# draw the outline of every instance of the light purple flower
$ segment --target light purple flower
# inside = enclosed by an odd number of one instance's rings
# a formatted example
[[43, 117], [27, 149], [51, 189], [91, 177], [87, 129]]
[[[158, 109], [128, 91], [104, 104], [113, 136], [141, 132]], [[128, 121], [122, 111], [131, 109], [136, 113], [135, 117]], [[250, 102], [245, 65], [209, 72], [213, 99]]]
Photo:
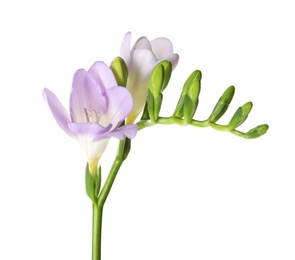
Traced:
[[136, 119], [141, 112], [145, 104], [147, 96], [148, 90], [148, 80], [150, 75], [152, 71], [159, 62], [163, 60], [169, 60], [172, 64], [172, 68], [174, 69], [178, 62], [179, 58], [178, 54], [173, 53], [173, 48], [172, 44], [169, 39], [165, 38], [157, 38], [151, 41], [150, 41], [145, 37], [140, 37], [135, 43], [131, 50], [130, 47], [131, 31], [125, 35], [121, 47], [120, 55], [124, 60], [128, 68], [128, 75], [127, 88], [131, 93], [134, 103], [133, 108], [131, 112], [128, 116], [126, 120], [127, 124], [132, 124]]
[[118, 86], [114, 76], [110, 68], [102, 62], [97, 62], [87, 71], [80, 69], [74, 74], [70, 99], [70, 114], [64, 107], [55, 95], [55, 94], [46, 88], [43, 91], [43, 96], [58, 124], [66, 133], [78, 141], [85, 152], [90, 166], [90, 171], [95, 175], [98, 162], [106, 147], [110, 138], [114, 137], [118, 139], [130, 138], [134, 138], [137, 132], [137, 125], [129, 125], [121, 127], [120, 126], [132, 109], [133, 105], [133, 101], [129, 92], [126, 88]]

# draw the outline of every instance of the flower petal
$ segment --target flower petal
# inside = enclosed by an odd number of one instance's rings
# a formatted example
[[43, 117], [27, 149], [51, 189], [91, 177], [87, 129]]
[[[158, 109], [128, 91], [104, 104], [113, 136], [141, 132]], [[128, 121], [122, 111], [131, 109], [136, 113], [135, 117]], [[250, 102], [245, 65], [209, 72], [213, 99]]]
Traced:
[[148, 39], [145, 37], [140, 37], [135, 43], [132, 49], [131, 48], [131, 52], [135, 51], [137, 49], [147, 49], [152, 50], [152, 46]]
[[107, 89], [111, 87], [116, 86], [117, 84], [115, 77], [111, 69], [103, 62], [97, 61], [99, 62], [95, 62], [91, 67], [88, 72], [93, 78], [97, 84], [101, 86], [103, 88], [103, 92]]
[[93, 140], [93, 136], [91, 135], [82, 135], [84, 136], [79, 136], [78, 140], [81, 147], [84, 152], [85, 152], [87, 160], [88, 161], [90, 165], [96, 166], [100, 158], [105, 150], [110, 139], [109, 138], [97, 141], [98, 142], [92, 142]]
[[103, 97], [101, 86], [97, 84], [90, 74], [89, 74], [83, 69], [79, 69], [74, 75], [72, 89], [70, 97], [70, 111], [72, 122], [80, 123], [93, 122], [97, 122], [101, 114], [105, 112], [106, 108], [106, 101], [104, 95]]
[[151, 66], [157, 59], [156, 57], [151, 50], [147, 49], [138, 49], [134, 51], [132, 57], [132, 65], [130, 69], [129, 67], [130, 72], [128, 73], [133, 74], [134, 74], [135, 77], [144, 80], [145, 76], [150, 74], [151, 70]]
[[130, 49], [131, 32], [127, 32], [123, 39], [121, 46], [120, 53], [121, 58], [123, 58], [127, 66], [129, 66], [131, 58]]
[[[68, 123], [68, 127], [70, 130], [72, 132], [78, 136], [85, 135], [95, 136], [102, 135], [109, 132], [112, 127], [112, 125], [107, 126], [109, 127], [104, 127], [98, 124], [92, 123], [94, 124], [88, 123], [70, 123], [72, 122]], [[104, 138], [100, 138], [103, 139], [105, 139]], [[106, 138], [108, 137], [104, 137]]]
[[133, 106], [133, 100], [130, 93], [126, 88], [122, 87], [115, 86], [115, 87], [107, 89], [106, 93], [105, 91], [105, 95], [107, 102], [107, 109], [106, 113], [101, 116], [99, 123], [102, 125], [107, 125], [112, 124], [113, 126], [112, 130], [113, 130], [118, 127], [131, 111]]
[[50, 89], [45, 88], [43, 91], [43, 97], [44, 99], [47, 103], [51, 111], [59, 126], [69, 135], [75, 138], [75, 136], [70, 130], [68, 126], [68, 122], [70, 121], [70, 117], [68, 112], [67, 111], [58, 99], [54, 93], [49, 90]]
[[[121, 127], [120, 127], [115, 130], [111, 132], [106, 134], [107, 137], [113, 137], [122, 140], [126, 137], [127, 137], [131, 139], [135, 137], [137, 133], [138, 127], [136, 124], [130, 124], [132, 125], [128, 125]], [[101, 136], [96, 136], [93, 140], [94, 142], [100, 140], [101, 140]]]
[[152, 50], [157, 58], [158, 59], [160, 59], [173, 53], [173, 47], [171, 42], [169, 39], [161, 37], [162, 38], [157, 38], [151, 41]]
[[166, 56], [158, 60], [151, 65], [152, 70], [154, 68], [155, 68], [156, 65], [160, 62], [164, 60], [170, 61], [172, 65], [172, 70], [174, 70], [178, 63], [179, 59], [179, 55], [177, 54], [173, 54]]

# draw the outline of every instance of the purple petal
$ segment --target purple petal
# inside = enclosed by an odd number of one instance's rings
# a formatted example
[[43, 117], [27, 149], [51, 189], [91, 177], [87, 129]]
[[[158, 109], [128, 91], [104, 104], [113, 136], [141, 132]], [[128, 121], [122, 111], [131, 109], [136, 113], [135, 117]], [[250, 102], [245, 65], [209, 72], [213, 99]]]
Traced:
[[173, 53], [173, 48], [172, 44], [170, 40], [166, 38], [156, 38], [150, 42], [152, 47], [152, 51], [153, 51], [157, 58], [158, 59], [160, 59]]
[[108, 133], [112, 127], [112, 125], [107, 126], [109, 127], [104, 127], [98, 124], [84, 123], [68, 123], [68, 128], [69, 128], [71, 132], [75, 133], [77, 136], [86, 135], [94, 136], [103, 135], [106, 133]]
[[120, 54], [121, 58], [123, 58], [127, 66], [129, 66], [131, 57], [130, 50], [130, 46], [131, 32], [127, 32], [126, 35], [125, 35], [121, 45]]
[[105, 95], [107, 102], [107, 109], [106, 113], [101, 116], [100, 123], [102, 125], [107, 125], [112, 124], [114, 128], [118, 127], [131, 111], [133, 106], [133, 100], [130, 93], [126, 88], [122, 87], [115, 86], [115, 87], [107, 89], [106, 93], [105, 91]]
[[93, 78], [97, 84], [103, 87], [103, 92], [107, 89], [111, 87], [116, 86], [117, 84], [116, 80], [112, 71], [105, 63], [101, 62], [95, 62], [91, 67], [88, 72]]
[[[132, 125], [128, 125], [121, 127], [117, 128], [116, 130], [106, 134], [106, 135], [108, 138], [113, 137], [122, 140], [126, 137], [130, 138], [131, 139], [135, 137], [137, 133], [138, 127], [136, 124], [130, 124]], [[93, 140], [94, 142], [102, 139], [102, 136], [96, 136]]]
[[45, 88], [43, 91], [43, 97], [44, 99], [47, 103], [55, 119], [60, 127], [70, 136], [75, 138], [75, 136], [70, 130], [68, 127], [68, 122], [70, 121], [70, 117], [69, 114], [61, 103], [53, 92], [52, 93], [49, 89]]
[[101, 88], [90, 75], [85, 70], [81, 69], [74, 74], [72, 89], [70, 97], [70, 111], [72, 122], [81, 123], [93, 122], [97, 122], [102, 113], [104, 113], [106, 109], [106, 104], [105, 97], [103, 96]]

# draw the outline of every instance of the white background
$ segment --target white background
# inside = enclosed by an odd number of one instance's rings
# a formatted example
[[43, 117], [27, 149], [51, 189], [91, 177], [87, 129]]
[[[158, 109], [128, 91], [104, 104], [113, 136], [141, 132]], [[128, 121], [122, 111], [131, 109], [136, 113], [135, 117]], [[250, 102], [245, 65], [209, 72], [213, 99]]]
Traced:
[[[220, 122], [226, 122], [239, 106], [253, 100], [254, 106], [248, 119], [239, 129], [245, 131], [259, 124], [268, 123], [271, 127], [265, 136], [252, 140], [245, 140], [230, 134], [208, 129], [174, 126], [157, 126], [140, 131], [132, 143], [132, 151], [121, 169], [105, 206], [103, 229], [103, 260], [180, 260], [210, 260], [223, 259], [230, 260], [295, 259], [295, 218], [294, 115], [295, 23], [293, 1], [159, 1], [92, 1], [0, 1], [0, 88], [1, 137], [0, 208], [0, 260], [18, 259], [47, 260], [71, 259], [84, 260], [91, 259], [91, 203], [85, 193], [84, 184], [85, 158], [76, 142], [69, 137], [58, 127], [41, 95], [43, 87], [50, 88], [67, 108], [73, 73], [79, 68], [88, 69], [95, 60], [103, 60], [108, 64], [118, 55], [122, 39], [127, 31], [132, 31], [132, 44], [139, 37], [144, 35], [151, 39], [162, 36], [169, 38], [173, 43], [175, 52], [180, 55], [180, 61], [165, 92], [162, 116], [168, 116], [172, 114], [185, 80], [193, 70], [200, 69], [203, 74], [199, 108], [195, 118], [206, 119], [222, 92], [230, 85], [236, 86], [236, 93], [228, 112]], [[105, 178], [115, 153], [117, 141], [112, 140], [101, 161]]]

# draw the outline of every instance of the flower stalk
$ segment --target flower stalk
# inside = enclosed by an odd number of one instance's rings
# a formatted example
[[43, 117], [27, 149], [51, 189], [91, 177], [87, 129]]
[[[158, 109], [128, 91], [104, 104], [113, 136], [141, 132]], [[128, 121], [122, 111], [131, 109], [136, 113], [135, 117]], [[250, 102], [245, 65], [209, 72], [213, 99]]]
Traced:
[[127, 138], [123, 139], [125, 140], [120, 140], [117, 154], [107, 178], [102, 189], [97, 197], [92, 202], [93, 206], [92, 233], [92, 260], [101, 260], [101, 244], [102, 224], [103, 210], [105, 202], [109, 194], [114, 182], [118, 172], [122, 164], [129, 154], [131, 141]]

